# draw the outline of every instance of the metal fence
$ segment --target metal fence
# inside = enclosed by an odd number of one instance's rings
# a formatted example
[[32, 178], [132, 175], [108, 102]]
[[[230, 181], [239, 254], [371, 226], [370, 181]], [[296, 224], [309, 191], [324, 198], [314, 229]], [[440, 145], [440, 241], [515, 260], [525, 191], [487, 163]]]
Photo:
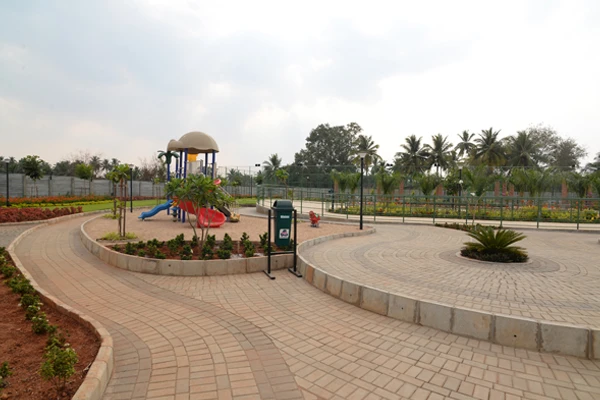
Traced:
[[[495, 197], [491, 196], [476, 197], [469, 194], [458, 196], [389, 195], [365, 194], [363, 198], [363, 216], [375, 221], [379, 218], [389, 220], [393, 217], [404, 222], [406, 218], [424, 218], [431, 219], [433, 223], [448, 221], [469, 223], [473, 221], [496, 221], [498, 226], [502, 226], [504, 222], [515, 221], [533, 222], [539, 228], [541, 223], [567, 223], [576, 224], [577, 230], [581, 224], [600, 224], [600, 198], [566, 198], [506, 196]], [[279, 187], [258, 187], [257, 203], [266, 206], [271, 206], [274, 200], [281, 198], [292, 199], [302, 213], [308, 206], [323, 214], [329, 213], [348, 218], [360, 215], [360, 196], [356, 194], [333, 194], [326, 190], [297, 189], [289, 190]]]

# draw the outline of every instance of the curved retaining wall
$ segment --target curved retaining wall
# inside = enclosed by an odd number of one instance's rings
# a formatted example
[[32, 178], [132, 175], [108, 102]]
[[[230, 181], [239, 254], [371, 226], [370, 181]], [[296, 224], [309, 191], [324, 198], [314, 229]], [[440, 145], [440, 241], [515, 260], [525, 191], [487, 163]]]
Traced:
[[44, 304], [54, 309], [75, 319], [92, 330], [100, 341], [100, 347], [95, 359], [91, 366], [84, 380], [79, 388], [72, 398], [72, 400], [98, 400], [102, 399], [114, 368], [114, 348], [112, 336], [101, 324], [92, 318], [65, 304], [58, 299], [50, 294], [40, 287], [20, 261], [14, 251], [15, 246], [25, 237], [35, 230], [47, 225], [52, 224], [81, 215], [81, 213], [44, 221], [19, 235], [9, 246], [7, 250], [14, 262], [16, 266], [21, 272], [31, 283], [42, 299]]
[[[268, 257], [258, 257], [222, 260], [186, 260], [152, 259], [129, 255], [114, 251], [93, 240], [85, 231], [85, 225], [96, 218], [92, 218], [81, 225], [80, 234], [84, 246], [93, 254], [110, 265], [123, 269], [135, 272], [163, 275], [186, 276], [213, 276], [259, 272], [267, 269]], [[271, 256], [271, 270], [288, 268], [293, 266], [293, 254]]]
[[421, 300], [391, 293], [337, 277], [309, 264], [302, 255], [302, 250], [324, 241], [350, 235], [337, 235], [333, 237], [324, 237], [303, 242], [298, 249], [298, 268], [306, 281], [325, 293], [361, 308], [396, 319], [421, 325], [447, 332], [512, 347], [591, 359], [600, 359], [600, 330], [568, 325], [539, 321], [511, 316], [488, 313]]

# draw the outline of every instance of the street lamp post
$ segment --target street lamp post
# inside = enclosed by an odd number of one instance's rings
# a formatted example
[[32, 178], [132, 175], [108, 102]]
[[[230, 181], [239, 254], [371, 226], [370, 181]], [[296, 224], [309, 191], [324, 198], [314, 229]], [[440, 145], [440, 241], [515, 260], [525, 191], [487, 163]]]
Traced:
[[368, 152], [364, 151], [359, 151], [358, 154], [360, 158], [361, 162], [360, 188], [360, 217], [359, 229], [363, 231], [363, 193], [364, 187], [363, 183], [364, 167], [364, 160]]
[[6, 176], [6, 207], [10, 207], [9, 196], [9, 160], [7, 159], [5, 160]]
[[133, 164], [129, 164], [130, 170], [130, 213], [134, 212], [133, 211], [133, 170], [134, 166]]

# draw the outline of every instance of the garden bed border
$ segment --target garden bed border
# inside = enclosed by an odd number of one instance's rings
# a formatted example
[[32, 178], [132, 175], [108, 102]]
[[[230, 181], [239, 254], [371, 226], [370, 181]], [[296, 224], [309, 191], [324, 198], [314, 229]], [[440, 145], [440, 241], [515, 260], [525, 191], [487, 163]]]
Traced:
[[[183, 260], [147, 258], [121, 253], [108, 248], [90, 237], [85, 230], [86, 224], [100, 217], [94, 217], [84, 222], [80, 228], [80, 235], [83, 243], [87, 250], [101, 260], [112, 266], [130, 271], [157, 275], [178, 276], [210, 276], [240, 274], [259, 272], [267, 269], [268, 256], [260, 256], [248, 258], [215, 260]], [[271, 269], [275, 270], [293, 267], [293, 254], [271, 256]]]
[[98, 400], [102, 399], [111, 377], [114, 369], [114, 346], [112, 337], [106, 328], [103, 327], [99, 322], [87, 315], [69, 306], [47, 292], [39, 286], [35, 280], [16, 255], [14, 249], [21, 241], [24, 238], [36, 230], [46, 225], [54, 224], [69, 219], [83, 215], [85, 213], [79, 213], [40, 221], [36, 225], [21, 234], [14, 240], [10, 244], [7, 249], [15, 265], [20, 271], [31, 283], [40, 296], [43, 303], [61, 313], [71, 317], [90, 329], [100, 341], [100, 348], [82, 383], [72, 398], [72, 400]]

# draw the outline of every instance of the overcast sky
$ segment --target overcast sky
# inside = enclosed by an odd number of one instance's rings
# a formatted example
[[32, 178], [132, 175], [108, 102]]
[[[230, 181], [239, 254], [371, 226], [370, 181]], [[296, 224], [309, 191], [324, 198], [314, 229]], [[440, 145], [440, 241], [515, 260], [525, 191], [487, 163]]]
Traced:
[[573, 137], [589, 151], [588, 161], [600, 150], [600, 0], [535, 1], [324, 1], [264, 1], [95, 0], [4, 0], [0, 4], [0, 131], [2, 136], [1, 155], [19, 158], [33, 153], [52, 163], [82, 150], [135, 163], [165, 147], [168, 141], [196, 129], [212, 135], [220, 146], [218, 165], [247, 166], [264, 161], [271, 153], [278, 153], [286, 164], [292, 162], [294, 153], [303, 148], [310, 130], [322, 122], [334, 125], [356, 122], [381, 146], [380, 154], [390, 162], [407, 135], [423, 136], [425, 141], [438, 132], [448, 136], [454, 144], [461, 130], [479, 132], [492, 126], [505, 136], [540, 122], [556, 129], [563, 137]]

